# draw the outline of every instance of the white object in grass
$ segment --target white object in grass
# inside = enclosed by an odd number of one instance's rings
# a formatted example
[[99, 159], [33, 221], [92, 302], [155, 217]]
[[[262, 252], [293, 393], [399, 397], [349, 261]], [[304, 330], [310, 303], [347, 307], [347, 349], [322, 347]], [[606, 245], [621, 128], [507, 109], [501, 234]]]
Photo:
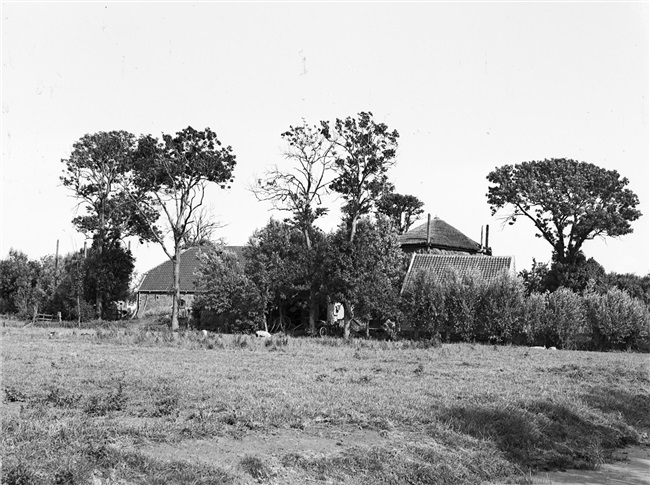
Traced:
[[271, 336], [271, 334], [269, 332], [261, 330], [256, 331], [256, 337], [266, 338], [270, 338]]

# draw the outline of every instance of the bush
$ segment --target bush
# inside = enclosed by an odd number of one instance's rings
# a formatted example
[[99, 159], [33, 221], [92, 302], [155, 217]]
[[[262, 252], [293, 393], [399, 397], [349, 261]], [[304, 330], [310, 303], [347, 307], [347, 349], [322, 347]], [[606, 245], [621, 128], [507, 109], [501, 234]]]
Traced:
[[477, 302], [475, 339], [483, 341], [489, 341], [495, 343], [510, 343], [516, 337], [523, 333], [524, 302], [524, 287], [522, 279], [504, 273], [493, 280], [485, 282], [480, 289], [480, 295]]
[[427, 271], [422, 270], [417, 272], [412, 283], [402, 296], [402, 307], [404, 315], [408, 322], [408, 327], [413, 330], [415, 338], [418, 338], [422, 332], [436, 337], [438, 335], [446, 314], [445, 305], [445, 292], [443, 286]]
[[544, 345], [549, 346], [558, 346], [567, 349], [573, 349], [577, 347], [579, 335], [584, 333], [586, 329], [583, 302], [581, 296], [566, 288], [561, 288], [548, 295], [546, 309], [544, 313], [540, 330]]
[[548, 293], [531, 293], [528, 297], [523, 299], [522, 316], [522, 326], [521, 330], [526, 342], [530, 345], [540, 345], [545, 344], [545, 317], [548, 297]]
[[647, 336], [650, 323], [650, 313], [645, 305], [640, 301], [631, 297], [628, 293], [617, 288], [610, 288], [606, 293], [601, 295], [594, 292], [585, 294], [584, 298], [587, 322], [591, 331], [593, 344], [599, 349], [604, 350], [625, 347], [628, 351], [637, 344], [643, 334]]
[[476, 315], [479, 299], [485, 284], [480, 274], [473, 272], [463, 274], [453, 271], [447, 274], [444, 282], [445, 300], [445, 322], [442, 331], [445, 341], [451, 339], [455, 340], [472, 341], [475, 335]]

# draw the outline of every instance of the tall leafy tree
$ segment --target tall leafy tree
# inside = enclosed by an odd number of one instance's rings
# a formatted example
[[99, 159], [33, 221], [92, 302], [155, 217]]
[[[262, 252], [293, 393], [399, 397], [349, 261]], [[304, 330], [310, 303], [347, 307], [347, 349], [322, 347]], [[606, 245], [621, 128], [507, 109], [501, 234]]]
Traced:
[[359, 220], [363, 216], [371, 213], [378, 200], [390, 187], [387, 176], [387, 170], [394, 165], [399, 134], [396, 130], [391, 131], [386, 124], [374, 122], [372, 112], [360, 112], [356, 118], [336, 119], [333, 125], [325, 121], [321, 121], [321, 130], [326, 139], [333, 143], [335, 152], [334, 165], [336, 176], [331, 185], [332, 189], [341, 195], [345, 202], [342, 209], [348, 226], [348, 239], [353, 242]]
[[546, 159], [542, 161], [533, 161], [499, 167], [488, 174], [487, 179], [493, 185], [489, 187], [487, 197], [493, 215], [502, 209], [507, 209], [504, 220], [513, 225], [521, 215], [532, 221], [537, 231], [536, 237], [544, 238], [553, 248], [554, 260], [563, 265], [572, 265], [578, 261], [584, 242], [599, 237], [614, 237], [632, 233], [631, 222], [639, 218], [642, 213], [635, 207], [640, 203], [637, 195], [625, 187], [629, 179], [620, 176], [617, 171], [600, 168], [593, 164], [567, 159]]
[[33, 308], [40, 300], [40, 283], [39, 279], [40, 267], [37, 261], [30, 260], [26, 254], [18, 250], [10, 249], [8, 257], [0, 262], [0, 312], [18, 314], [24, 318], [32, 314]]
[[344, 321], [344, 336], [349, 339], [351, 318], [357, 317], [367, 322], [371, 319], [395, 318], [398, 311], [399, 289], [405, 273], [404, 256], [399, 245], [395, 229], [385, 217], [374, 221], [369, 218], [362, 218], [358, 224], [357, 237], [350, 241], [348, 235], [348, 228], [344, 225], [328, 237], [328, 246], [323, 258], [324, 281], [328, 294], [335, 299], [344, 303], [345, 310]]
[[224, 320], [229, 328], [238, 331], [257, 329], [264, 319], [267, 295], [257, 287], [245, 271], [244, 264], [238, 260], [237, 256], [218, 245], [205, 246], [199, 253], [201, 264], [199, 271], [199, 283], [202, 290], [194, 305], [194, 309], [204, 309], [212, 312]]
[[[173, 330], [178, 329], [178, 312], [180, 297], [180, 254], [187, 234], [193, 226], [198, 210], [203, 205], [206, 188], [213, 183], [224, 188], [232, 181], [232, 172], [237, 162], [230, 146], [223, 146], [213, 131], [208, 128], [201, 131], [189, 127], [177, 132], [175, 136], [164, 134], [161, 141], [149, 135], [141, 137], [138, 142], [137, 155], [135, 160], [133, 181], [137, 189], [136, 193], [146, 203], [136, 205], [140, 215], [144, 218], [154, 237], [172, 263], [173, 271], [172, 312], [171, 325]], [[157, 219], [149, 215], [153, 213], [160, 214], [163, 223], [158, 224]]]
[[400, 235], [408, 231], [413, 223], [425, 212], [422, 208], [424, 203], [415, 196], [411, 195], [406, 195], [393, 192], [387, 192], [381, 197], [377, 203], [377, 211], [382, 214], [386, 215], [391, 221]]
[[92, 301], [92, 296], [97, 294], [97, 288], [101, 288], [102, 304], [103, 308], [107, 308], [111, 302], [128, 299], [129, 288], [134, 268], [134, 259], [130, 251], [117, 241], [112, 241], [104, 244], [103, 250], [99, 252], [96, 240], [91, 247], [83, 264], [84, 269], [83, 284], [84, 290], [83, 294], [86, 301]]
[[310, 270], [313, 265], [307, 260], [309, 253], [306, 248], [303, 240], [301, 231], [285, 222], [276, 221], [272, 219], [264, 228], [255, 231], [244, 251], [246, 260], [245, 267], [246, 273], [258, 288], [260, 293], [266, 295], [268, 315], [277, 312], [280, 321], [284, 322], [287, 308], [291, 305], [305, 300], [305, 295], [311, 287], [312, 280]]
[[[74, 218], [73, 222], [79, 231], [92, 238], [95, 250], [101, 254], [106, 246], [113, 246], [124, 237], [137, 236], [142, 240], [150, 240], [153, 236], [144, 216], [152, 219], [156, 217], [156, 213], [139, 210], [142, 200], [133, 196], [136, 192], [131, 175], [136, 145], [135, 137], [126, 131], [111, 131], [85, 135], [74, 144], [70, 157], [62, 160], [65, 166], [61, 180], [79, 202], [82, 213]], [[107, 290], [103, 285], [96, 285], [95, 290], [96, 317], [101, 318]], [[111, 271], [108, 267], [100, 271]], [[110, 266], [110, 261], [105, 259]]]
[[[286, 164], [282, 166], [277, 165], [265, 173], [263, 178], [259, 178], [257, 186], [252, 188], [257, 200], [271, 202], [276, 210], [291, 212], [291, 223], [301, 231], [307, 253], [307, 263], [312, 265], [316, 263], [312, 241], [317, 230], [314, 226], [315, 220], [327, 213], [327, 209], [323, 204], [323, 197], [329, 193], [329, 186], [333, 177], [333, 145], [323, 134], [319, 127], [309, 125], [303, 120], [302, 126], [292, 126], [281, 135], [287, 146], [284, 155]], [[311, 333], [315, 333], [318, 314], [318, 282], [314, 279], [310, 282], [309, 297], [309, 325]], [[315, 272], [317, 268], [311, 267], [311, 273]]]

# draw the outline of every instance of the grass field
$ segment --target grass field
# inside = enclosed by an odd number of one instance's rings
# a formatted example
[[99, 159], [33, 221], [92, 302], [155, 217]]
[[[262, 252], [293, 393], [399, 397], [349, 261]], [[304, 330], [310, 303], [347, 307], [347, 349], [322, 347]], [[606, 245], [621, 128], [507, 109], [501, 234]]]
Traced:
[[131, 328], [88, 330], [3, 327], [2, 332], [2, 483], [110, 484], [231, 483], [438, 483], [442, 484], [529, 483], [531, 471], [571, 468], [593, 468], [604, 462], [617, 447], [646, 441], [650, 425], [650, 384], [647, 354], [570, 352], [463, 344], [430, 346], [425, 343], [276, 338], [267, 341], [247, 336], [204, 336], [197, 332], [172, 333]]

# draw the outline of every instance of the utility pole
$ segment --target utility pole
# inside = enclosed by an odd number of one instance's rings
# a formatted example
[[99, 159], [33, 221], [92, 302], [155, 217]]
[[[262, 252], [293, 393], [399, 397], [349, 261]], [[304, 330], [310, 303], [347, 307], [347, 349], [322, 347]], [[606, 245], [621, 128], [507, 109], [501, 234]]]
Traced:
[[54, 277], [54, 288], [55, 290], [58, 285], [58, 265], [59, 243], [59, 239], [57, 239], [56, 246], [55, 258]]

